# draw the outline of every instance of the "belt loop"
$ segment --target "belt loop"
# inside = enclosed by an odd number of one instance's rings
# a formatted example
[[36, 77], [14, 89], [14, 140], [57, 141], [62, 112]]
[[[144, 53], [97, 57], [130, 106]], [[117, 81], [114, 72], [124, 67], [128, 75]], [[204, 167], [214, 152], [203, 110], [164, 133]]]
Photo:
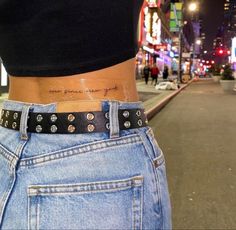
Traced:
[[22, 112], [20, 122], [20, 130], [21, 140], [28, 140], [27, 129], [28, 116], [31, 105], [24, 105], [22, 109]]
[[115, 138], [119, 137], [119, 123], [118, 116], [119, 102], [117, 101], [109, 101], [110, 108], [109, 111], [110, 128], [110, 138]]

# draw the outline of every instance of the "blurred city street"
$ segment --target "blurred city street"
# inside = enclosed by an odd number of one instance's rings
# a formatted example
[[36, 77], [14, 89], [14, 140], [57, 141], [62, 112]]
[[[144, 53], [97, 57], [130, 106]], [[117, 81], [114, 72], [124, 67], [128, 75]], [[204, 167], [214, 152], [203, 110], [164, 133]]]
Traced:
[[149, 123], [154, 130], [157, 140], [165, 155], [167, 167], [167, 172], [173, 212], [173, 225], [174, 229], [236, 229], [236, 198], [235, 194], [236, 186], [236, 159], [235, 155], [236, 151], [236, 108], [235, 104], [236, 100], [236, 95], [224, 93], [220, 87], [219, 83], [216, 83], [211, 80], [203, 80], [198, 82], [194, 82], [183, 91], [176, 97], [159, 113]]

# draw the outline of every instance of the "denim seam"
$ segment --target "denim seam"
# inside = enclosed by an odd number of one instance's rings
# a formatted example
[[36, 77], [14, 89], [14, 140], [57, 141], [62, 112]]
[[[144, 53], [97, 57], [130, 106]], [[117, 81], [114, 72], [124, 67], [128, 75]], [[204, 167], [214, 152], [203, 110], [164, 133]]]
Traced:
[[[145, 132], [146, 136], [144, 138], [144, 135], [138, 131], [137, 133], [140, 137], [142, 141], [142, 144], [144, 148], [147, 155], [148, 155], [149, 159], [151, 162], [153, 172], [155, 181], [156, 183], [156, 188], [157, 192], [158, 204], [160, 208], [160, 213], [162, 217], [163, 215], [163, 214], [161, 198], [160, 192], [161, 192], [158, 186], [157, 185], [160, 184], [159, 176], [158, 176], [157, 172], [157, 168], [156, 168], [153, 160], [156, 158], [153, 159], [150, 155], [149, 152], [149, 146], [148, 148], [144, 139], [145, 138], [151, 146], [152, 151], [154, 151], [152, 144], [150, 142], [149, 138], [147, 136], [148, 133], [150, 132], [151, 128]], [[161, 227], [164, 224], [162, 218], [160, 218], [161, 220]]]
[[[133, 194], [133, 206], [132, 204], [133, 212], [134, 219], [133, 222], [133, 229], [141, 229], [141, 213], [142, 215], [141, 209], [142, 197], [141, 192], [142, 194], [142, 189], [139, 191], [137, 187], [135, 189], [134, 187]], [[139, 193], [140, 191], [140, 195]], [[137, 203], [138, 202], [140, 203]]]
[[144, 195], [144, 187], [143, 185], [141, 192], [140, 207], [140, 214], [141, 216], [140, 221], [141, 221], [140, 225], [140, 229], [142, 230], [143, 228], [143, 209]]
[[15, 180], [16, 178], [14, 173], [11, 173], [10, 177], [11, 179], [9, 181], [7, 188], [8, 188], [4, 194], [2, 198], [2, 200], [0, 206], [0, 226], [1, 228], [2, 218], [3, 220], [4, 211], [8, 198], [11, 192], [14, 185]]
[[39, 230], [39, 216], [40, 204], [41, 203], [37, 202], [36, 209], [36, 229]]
[[28, 229], [31, 229], [31, 220], [30, 216], [31, 212], [31, 199], [28, 195], [28, 200], [27, 198], [28, 203], [27, 201], [28, 207], [28, 211], [27, 209], [28, 213]]
[[162, 165], [165, 161], [164, 155], [162, 151], [161, 150], [161, 155], [160, 156], [153, 159], [153, 162], [154, 166], [156, 169]]
[[0, 144], [0, 153], [6, 160], [10, 161], [10, 163], [14, 160], [12, 159], [16, 159], [17, 161], [17, 156], [13, 153], [12, 153], [6, 149]]
[[[10, 178], [11, 176], [11, 180], [9, 180], [8, 188], [3, 197], [2, 201], [5, 201], [1, 203], [4, 204], [0, 206], [0, 227], [1, 225], [2, 218], [3, 216], [3, 212], [8, 201], [10, 195], [15, 184], [16, 180], [16, 166], [19, 159], [18, 157], [13, 157], [11, 161], [10, 162], [11, 169], [10, 174], [11, 172]], [[16, 152], [17, 154], [19, 151], [19, 157], [21, 154], [22, 150], [27, 142], [23, 142], [25, 143], [20, 144], [17, 149]], [[13, 171], [12, 169], [13, 167]]]
[[53, 153], [45, 154], [42, 156], [35, 157], [22, 159], [20, 163], [20, 166], [26, 166], [41, 164], [50, 161], [73, 156], [81, 154], [88, 152], [93, 151], [93, 152], [114, 147], [115, 147], [126, 144], [132, 144], [136, 143], [141, 142], [140, 136], [136, 135], [132, 135], [121, 138], [111, 139], [104, 141], [100, 141], [93, 144], [86, 144], [63, 150], [57, 151]]
[[59, 192], [43, 193], [37, 193], [34, 195], [30, 194], [29, 196], [31, 197], [40, 195], [41, 196], [64, 196], [66, 194], [70, 195], [77, 194], [93, 194], [103, 192], [112, 192], [121, 191], [136, 187], [140, 187], [142, 185], [135, 186], [129, 185], [131, 186], [117, 188], [111, 189], [104, 189], [91, 191], [87, 190], [89, 191], [82, 191], [66, 192]]
[[[33, 186], [28, 187], [28, 196], [46, 195], [44, 196], [46, 196], [54, 194], [62, 194], [89, 193], [94, 192], [94, 193], [106, 191], [117, 191], [126, 189], [131, 188], [139, 187], [143, 185], [143, 177], [139, 175], [125, 180], [111, 181], [104, 181], [98, 182], [84, 183], [75, 185], [71, 184], [70, 185], [66, 184], [62, 185], [35, 185], [37, 186], [31, 185]], [[101, 188], [102, 185], [105, 188]], [[63, 191], [60, 191], [60, 187], [61, 189]], [[59, 191], [55, 190], [59, 189]], [[69, 188], [72, 187], [71, 189]]]

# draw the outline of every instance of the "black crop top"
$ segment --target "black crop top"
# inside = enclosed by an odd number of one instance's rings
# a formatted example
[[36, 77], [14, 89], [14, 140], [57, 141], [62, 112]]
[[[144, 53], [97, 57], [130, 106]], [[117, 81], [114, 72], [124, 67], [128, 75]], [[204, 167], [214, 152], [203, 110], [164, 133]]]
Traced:
[[20, 76], [59, 76], [76, 74], [101, 69], [116, 64], [134, 57], [137, 51], [137, 26], [139, 13], [143, 0], [29, 0], [0, 0], [0, 56], [9, 75]]

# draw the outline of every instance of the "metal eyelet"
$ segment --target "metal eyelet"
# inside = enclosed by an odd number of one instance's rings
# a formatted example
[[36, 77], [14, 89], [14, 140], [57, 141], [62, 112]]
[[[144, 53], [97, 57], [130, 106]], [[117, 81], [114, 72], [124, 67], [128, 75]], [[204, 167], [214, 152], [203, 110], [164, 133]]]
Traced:
[[93, 113], [87, 113], [86, 117], [88, 121], [92, 121], [95, 117]]
[[4, 126], [7, 127], [8, 125], [8, 121], [5, 121], [5, 122]]
[[8, 111], [6, 111], [5, 117], [8, 118], [10, 114], [10, 112]]
[[77, 128], [73, 125], [69, 125], [67, 129], [69, 133], [74, 133], [76, 129]]
[[14, 129], [16, 129], [17, 125], [17, 123], [15, 122], [13, 122], [11, 127]]
[[75, 116], [73, 114], [69, 114], [67, 118], [69, 120], [67, 121], [73, 122], [75, 120]]
[[95, 126], [93, 124], [89, 124], [87, 127], [88, 132], [93, 132], [95, 130]]
[[43, 129], [41, 125], [37, 125], [35, 131], [38, 133], [42, 132]]
[[56, 125], [52, 125], [50, 129], [51, 133], [56, 133], [58, 128], [57, 127]]
[[5, 116], [4, 115], [4, 112], [6, 111], [2, 110], [1, 113], [1, 117]]
[[108, 119], [109, 119], [109, 112], [106, 112], [105, 114], [105, 118]]
[[16, 111], [13, 115], [13, 119], [16, 120], [18, 117], [18, 113]]
[[124, 117], [127, 118], [128, 118], [130, 114], [129, 111], [124, 111], [123, 114]]
[[17, 123], [15, 122], [12, 123], [12, 128], [15, 129], [16, 129], [17, 125]]
[[58, 117], [54, 114], [52, 114], [50, 118], [50, 119], [52, 122], [56, 122], [57, 118]]
[[144, 124], [143, 123], [141, 119], [139, 119], [138, 122], [137, 122], [140, 127]]
[[39, 113], [36, 117], [37, 122], [41, 122], [43, 120], [43, 116], [40, 114]]
[[141, 115], [141, 111], [139, 110], [137, 110], [136, 114], [139, 118]]
[[124, 124], [125, 128], [130, 128], [131, 124], [131, 122], [130, 121], [126, 121]]
[[110, 130], [110, 123], [106, 123], [106, 129], [109, 130]]

